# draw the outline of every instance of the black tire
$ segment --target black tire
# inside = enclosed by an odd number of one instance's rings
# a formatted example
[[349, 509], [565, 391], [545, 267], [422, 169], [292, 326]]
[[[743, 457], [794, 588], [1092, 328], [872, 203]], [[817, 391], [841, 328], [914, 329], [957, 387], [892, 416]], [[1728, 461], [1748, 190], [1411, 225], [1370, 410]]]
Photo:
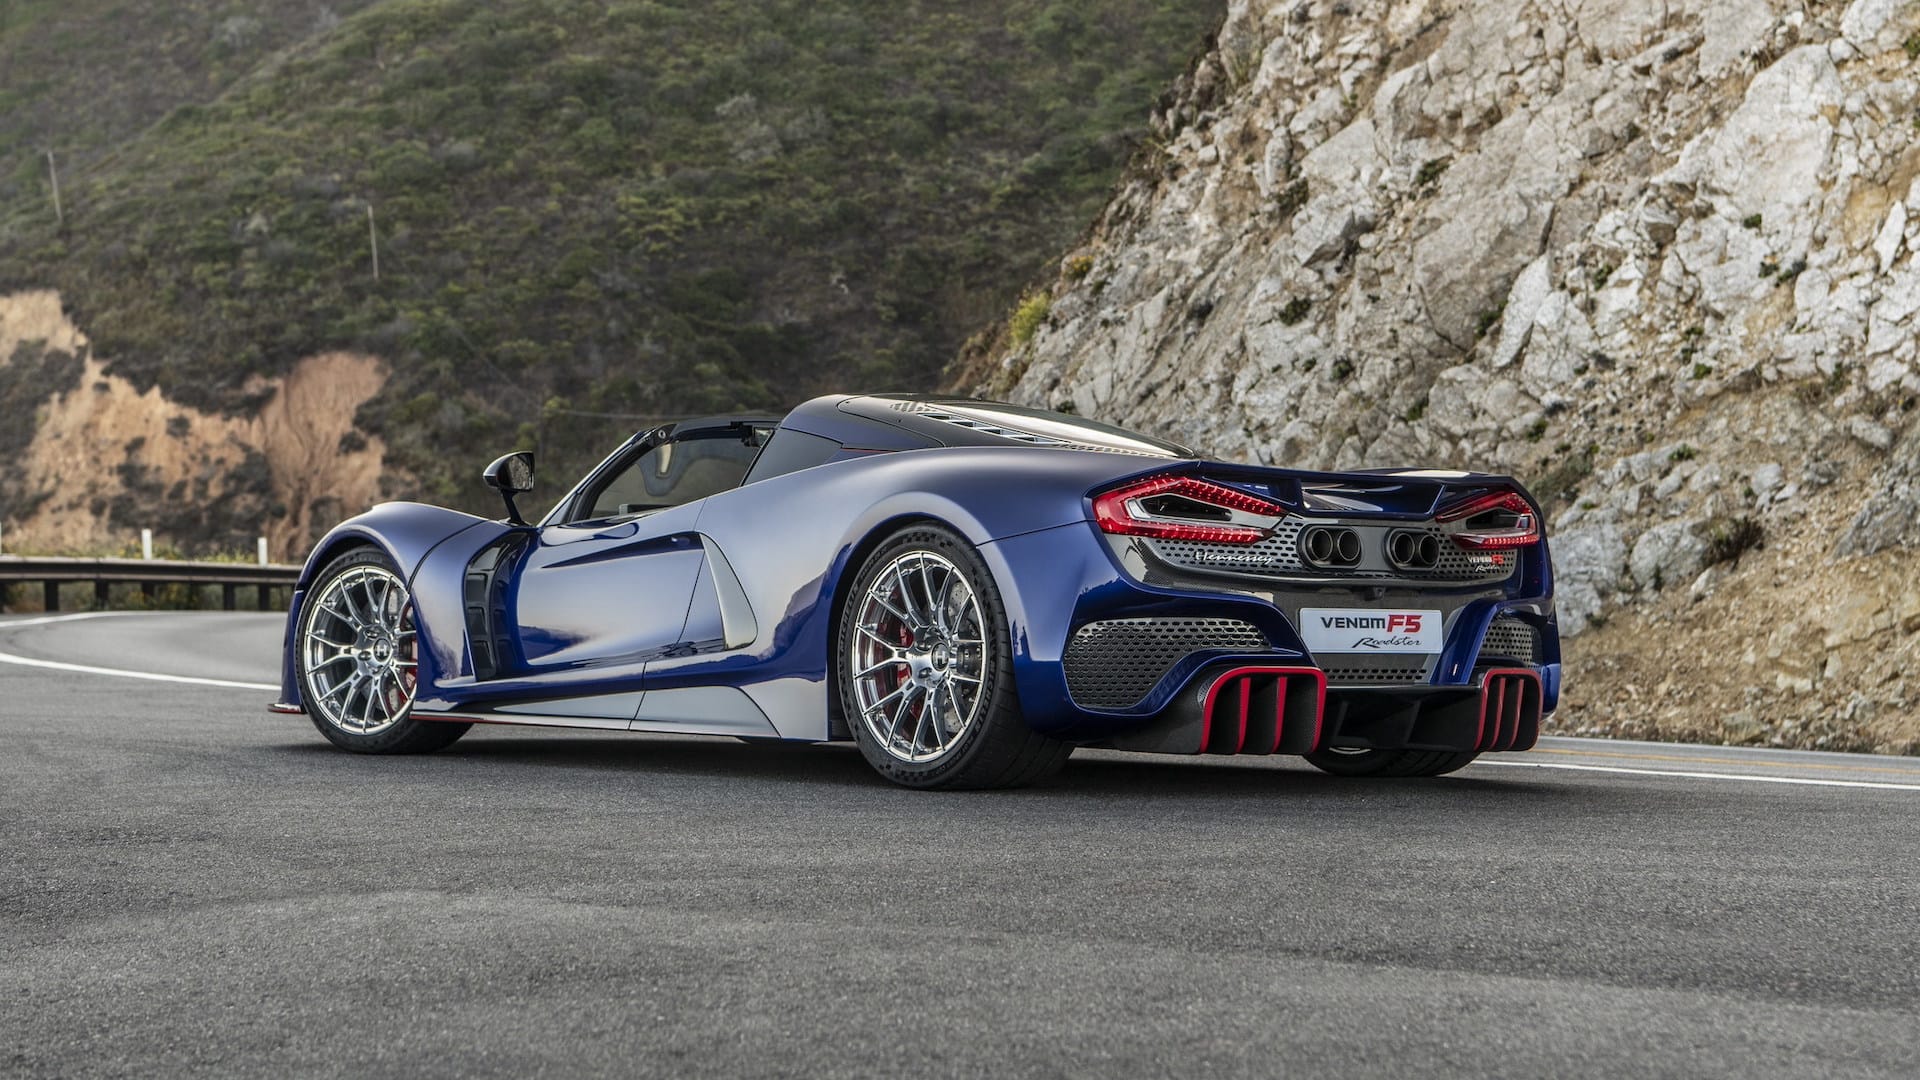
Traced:
[[1477, 758], [1478, 752], [1421, 751], [1417, 750], [1371, 750], [1352, 752], [1321, 750], [1306, 755], [1307, 761], [1329, 774], [1346, 777], [1431, 777], [1453, 772], [1465, 766]]
[[[832, 664], [841, 708], [863, 756], [878, 773], [895, 783], [918, 789], [975, 789], [1016, 787], [1031, 784], [1057, 773], [1072, 752], [1071, 744], [1034, 732], [1022, 715], [1013, 676], [1009, 632], [1003, 604], [989, 568], [967, 541], [946, 527], [924, 522], [900, 529], [872, 549], [841, 602]], [[861, 708], [854, 657], [861, 613], [880, 574], [916, 553], [924, 553], [957, 572], [976, 604], [980, 631], [978, 653], [952, 661], [955, 676], [966, 666], [978, 671], [977, 691], [969, 720], [930, 760], [909, 761], [887, 748], [899, 742], [874, 731]], [[924, 720], [931, 695], [922, 695], [919, 717]], [[901, 689], [912, 680], [910, 662], [900, 661], [910, 674], [902, 678]], [[921, 737], [916, 726], [910, 747], [917, 751]], [[960, 710], [954, 696], [947, 698], [946, 707]], [[943, 730], [936, 719], [934, 739]]]
[[[320, 629], [338, 635], [349, 621], [320, 605], [337, 583], [354, 575], [358, 581], [380, 581], [400, 589], [394, 626], [401, 628], [411, 625], [410, 602], [399, 570], [385, 553], [374, 547], [358, 547], [335, 558], [322, 570], [308, 590], [293, 645], [299, 688], [310, 719], [318, 731], [338, 748], [358, 753], [383, 754], [410, 754], [437, 751], [457, 741], [472, 725], [464, 723], [418, 720], [411, 717], [412, 691], [395, 685], [392, 695], [382, 695], [381, 705], [392, 705], [402, 693], [405, 701], [382, 715], [379, 728], [362, 732], [352, 730], [351, 718], [334, 714], [348, 712], [347, 706], [360, 698], [350, 689], [340, 700], [340, 708], [331, 707], [322, 696], [333, 690], [338, 693], [338, 680], [308, 668], [317, 645], [309, 647], [318, 623], [328, 620]], [[388, 653], [401, 663], [409, 646], [390, 640]], [[335, 668], [351, 663], [357, 668], [360, 662], [344, 658], [338, 663], [322, 661], [318, 668]], [[371, 609], [375, 596], [362, 585], [361, 603]], [[379, 604], [387, 605], [386, 594], [381, 592]]]

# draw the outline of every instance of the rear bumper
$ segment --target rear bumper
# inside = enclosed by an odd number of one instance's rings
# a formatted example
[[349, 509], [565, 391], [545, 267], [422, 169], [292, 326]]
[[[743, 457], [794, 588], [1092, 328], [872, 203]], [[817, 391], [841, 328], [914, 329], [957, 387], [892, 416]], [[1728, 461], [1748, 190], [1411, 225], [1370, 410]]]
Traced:
[[[1037, 732], [1085, 745], [1123, 745], [1198, 753], [1197, 725], [1207, 693], [1221, 672], [1236, 665], [1311, 672], [1326, 685], [1319, 745], [1427, 745], [1437, 749], [1475, 749], [1483, 675], [1490, 669], [1523, 669], [1538, 690], [1525, 701], [1527, 714], [1550, 715], [1557, 704], [1561, 680], [1560, 647], [1543, 547], [1504, 583], [1451, 586], [1338, 585], [1172, 577], [1122, 564], [1091, 522], [998, 540], [981, 548], [1001, 585], [1013, 636], [1015, 674], [1024, 715]], [[1444, 643], [1418, 673], [1355, 671], [1347, 654], [1313, 655], [1295, 623], [1305, 607], [1435, 609], [1442, 611]], [[1525, 652], [1485, 647], [1496, 623], [1523, 629], [1533, 643]], [[1099, 649], [1082, 649], [1089, 631], [1125, 623], [1154, 628], [1150, 633], [1095, 640]], [[1517, 731], [1490, 741], [1506, 749], [1531, 743]], [[1197, 727], [1194, 736], [1170, 734], [1181, 724]], [[1220, 752], [1210, 730], [1207, 752]], [[1100, 694], [1108, 686], [1125, 686], [1124, 692]], [[1469, 706], [1476, 731], [1467, 733]], [[1089, 655], [1112, 663], [1085, 663]], [[1164, 627], [1166, 641], [1152, 639]]]
[[1544, 697], [1540, 672], [1523, 668], [1488, 669], [1467, 686], [1328, 687], [1320, 669], [1231, 663], [1204, 669], [1160, 715], [1136, 730], [1087, 744], [1115, 749], [1178, 754], [1304, 754], [1329, 749], [1398, 749], [1457, 752], [1523, 751], [1533, 747], [1539, 735]]

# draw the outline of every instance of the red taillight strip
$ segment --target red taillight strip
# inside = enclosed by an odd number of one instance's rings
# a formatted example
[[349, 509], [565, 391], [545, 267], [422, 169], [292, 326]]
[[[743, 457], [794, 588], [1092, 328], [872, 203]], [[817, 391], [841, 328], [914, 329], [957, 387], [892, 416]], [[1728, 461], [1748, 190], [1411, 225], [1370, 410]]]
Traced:
[[1527, 528], [1491, 533], [1455, 533], [1453, 539], [1458, 547], [1475, 550], [1488, 550], [1505, 549], [1529, 545], [1539, 541], [1539, 530], [1531, 523], [1533, 518], [1529, 515], [1522, 519], [1527, 523]]
[[1453, 534], [1452, 538], [1457, 546], [1471, 550], [1492, 550], [1526, 546], [1540, 540], [1538, 517], [1533, 508], [1519, 493], [1511, 490], [1501, 490], [1469, 498], [1439, 511], [1434, 520], [1440, 523], [1463, 521], [1490, 511], [1503, 509], [1514, 513], [1519, 519], [1513, 528]]
[[1093, 501], [1094, 519], [1102, 530], [1111, 534], [1218, 543], [1253, 544], [1269, 536], [1272, 528], [1243, 524], [1216, 524], [1173, 520], [1140, 515], [1133, 504], [1138, 500], [1159, 495], [1174, 495], [1219, 508], [1276, 520], [1286, 515], [1286, 509], [1278, 504], [1220, 484], [1185, 475], [1159, 475], [1097, 495]]
[[1469, 498], [1441, 509], [1435, 516], [1436, 521], [1444, 523], [1470, 518], [1494, 509], [1507, 509], [1516, 513], [1531, 514], [1533, 509], [1517, 492], [1510, 490], [1501, 490]]

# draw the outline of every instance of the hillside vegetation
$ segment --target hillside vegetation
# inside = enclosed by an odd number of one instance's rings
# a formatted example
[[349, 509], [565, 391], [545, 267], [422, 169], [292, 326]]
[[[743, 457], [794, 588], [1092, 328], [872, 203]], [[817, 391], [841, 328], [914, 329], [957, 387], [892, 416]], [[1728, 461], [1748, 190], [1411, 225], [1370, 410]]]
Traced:
[[[224, 30], [245, 6], [180, 6], [183, 61], [138, 55], [140, 20], [166, 19], [169, 5], [128, 8], [127, 37], [106, 44], [71, 27], [109, 27], [122, 5], [12, 3], [0, 27], [0, 55], [38, 59], [0, 72], [0, 161], [0, 291], [54, 287], [110, 372], [197, 410], [247, 415], [261, 407], [263, 381], [329, 349], [373, 354], [392, 365], [389, 385], [359, 409], [359, 432], [384, 438], [393, 490], [474, 506], [488, 505], [471, 476], [486, 453], [536, 443], [561, 477], [642, 417], [777, 406], [828, 388], [927, 388], [966, 335], [1003, 314], [1041, 268], [1091, 221], [1144, 129], [1151, 104], [1218, 24], [1220, 4], [1125, 0], [1089, 7], [1068, 2], [533, 2], [521, 0], [389, 0], [331, 7], [293, 34], [292, 5], [259, 4], [243, 74]], [[156, 80], [155, 100], [183, 102], [130, 139], [140, 111], [74, 73], [105, 67], [115, 82]], [[77, 165], [62, 177], [66, 223], [57, 227], [32, 144], [72, 136]]]
[[61, 170], [90, 167], [182, 104], [207, 102], [281, 48], [330, 29], [372, 0], [137, 0], [62, 2], [58, 0], [0, 0], [0, 207], [28, 198], [49, 208], [46, 151], [54, 151]]

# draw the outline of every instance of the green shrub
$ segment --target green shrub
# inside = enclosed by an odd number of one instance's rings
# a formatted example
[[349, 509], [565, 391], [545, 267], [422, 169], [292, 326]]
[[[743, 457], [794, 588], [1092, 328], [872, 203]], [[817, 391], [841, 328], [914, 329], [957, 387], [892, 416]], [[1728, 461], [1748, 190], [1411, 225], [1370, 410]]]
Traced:
[[1282, 218], [1289, 218], [1308, 201], [1309, 193], [1307, 181], [1303, 178], [1290, 182], [1280, 193], [1277, 200], [1277, 211]]
[[1556, 504], [1564, 504], [1573, 500], [1578, 493], [1580, 485], [1592, 474], [1597, 447], [1590, 445], [1577, 453], [1559, 456], [1530, 486], [1536, 495], [1550, 508]]
[[1017, 345], [1023, 345], [1029, 342], [1050, 313], [1051, 295], [1043, 290], [1034, 290], [1022, 297], [1010, 318], [1008, 326], [1010, 338]]
[[1760, 547], [1764, 541], [1764, 530], [1758, 519], [1745, 515], [1734, 517], [1715, 517], [1706, 524], [1706, 565], [1736, 562], [1747, 551]]
[[1480, 313], [1476, 321], [1475, 339], [1484, 337], [1495, 326], [1499, 323], [1504, 314], [1505, 299], [1493, 308]]

